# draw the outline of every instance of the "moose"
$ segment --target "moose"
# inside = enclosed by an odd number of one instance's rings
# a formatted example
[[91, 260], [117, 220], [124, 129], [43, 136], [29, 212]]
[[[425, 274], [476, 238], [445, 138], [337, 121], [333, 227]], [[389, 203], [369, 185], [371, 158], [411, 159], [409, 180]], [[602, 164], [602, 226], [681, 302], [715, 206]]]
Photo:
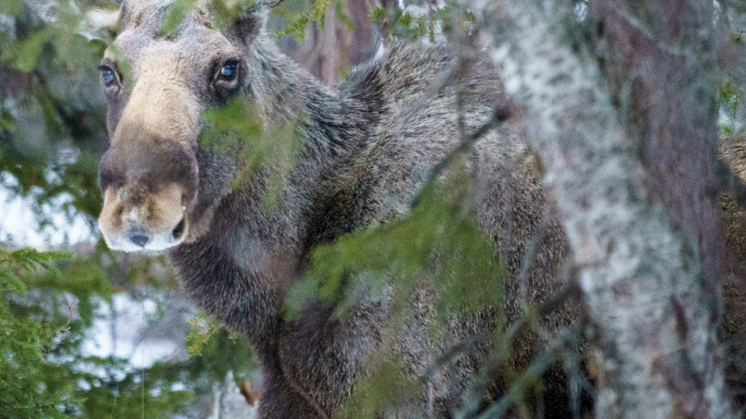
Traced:
[[[483, 315], [449, 319], [443, 338], [427, 335], [438, 293], [423, 283], [409, 298], [410, 313], [401, 332], [388, 336], [386, 327], [392, 309], [391, 294], [375, 299], [363, 292], [346, 315], [341, 317], [326, 302], [310, 300], [293, 320], [282, 315], [288, 291], [302, 278], [314, 249], [355, 231], [379, 226], [406, 214], [434, 171], [469, 136], [483, 130], [466, 160], [476, 179], [475, 216], [485, 234], [495, 239], [495, 254], [520, 281], [505, 282], [505, 310], [509, 322], [515, 322], [525, 304], [542, 304], [568, 283], [558, 272], [569, 251], [552, 199], [542, 185], [540, 165], [507, 112], [510, 106], [494, 69], [475, 47], [465, 52], [445, 45], [427, 46], [393, 42], [382, 56], [356, 69], [335, 86], [325, 86], [281, 53], [263, 28], [268, 10], [282, 0], [260, 0], [227, 25], [213, 25], [216, 12], [211, 2], [198, 2], [172, 34], [161, 30], [173, 5], [170, 0], [127, 0], [120, 6], [118, 34], [101, 61], [101, 84], [107, 99], [107, 127], [111, 145], [100, 161], [100, 187], [105, 200], [98, 225], [109, 248], [129, 252], [168, 251], [186, 295], [231, 329], [251, 339], [264, 374], [264, 388], [259, 409], [260, 418], [324, 418], [336, 416], [361, 378], [370, 372], [374, 354], [384, 340], [392, 341], [392, 354], [403, 363], [401, 374], [419, 379], [454, 340], [467, 340], [500, 326], [488, 309]], [[267, 131], [291, 120], [303, 146], [291, 170], [281, 171], [268, 162], [237, 186], [233, 180], [241, 170], [240, 139], [226, 151], [198, 141], [206, 126], [203, 115], [238, 98], [250, 100], [255, 117]], [[399, 417], [447, 417], [460, 405], [462, 392], [475, 380], [491, 349], [484, 343], [469, 348], [445, 373], [428, 375], [426, 390], [409, 402], [392, 408]], [[535, 394], [533, 405], [547, 405], [546, 417], [569, 417], [565, 371], [553, 366], [545, 375], [545, 392]], [[573, 299], [546, 314], [542, 320], [550, 331], [572, 323], [578, 316], [579, 305]], [[524, 366], [542, 347], [542, 338], [528, 332], [516, 342], [515, 366]], [[482, 396], [484, 405], [506, 394], [506, 378], [498, 374]], [[268, 211], [262, 201], [278, 175], [282, 185], [275, 205]], [[448, 177], [448, 168], [436, 178]]]

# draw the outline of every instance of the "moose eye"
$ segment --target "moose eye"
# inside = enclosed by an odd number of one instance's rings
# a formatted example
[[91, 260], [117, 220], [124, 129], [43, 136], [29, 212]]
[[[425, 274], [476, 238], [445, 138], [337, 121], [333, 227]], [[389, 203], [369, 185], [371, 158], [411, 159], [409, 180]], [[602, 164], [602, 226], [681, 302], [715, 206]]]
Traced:
[[117, 81], [116, 77], [113, 70], [110, 68], [106, 66], [100, 66], [99, 68], [101, 72], [102, 78], [106, 87], [109, 87], [114, 85]]
[[218, 77], [219, 80], [230, 81], [234, 80], [236, 78], [238, 71], [238, 60], [228, 60], [222, 67], [219, 72]]

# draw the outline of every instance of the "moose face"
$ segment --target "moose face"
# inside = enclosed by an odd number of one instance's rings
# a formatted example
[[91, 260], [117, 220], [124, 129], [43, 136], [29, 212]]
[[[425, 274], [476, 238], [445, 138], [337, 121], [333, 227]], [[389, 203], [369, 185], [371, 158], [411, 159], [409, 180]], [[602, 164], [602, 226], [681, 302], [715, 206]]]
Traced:
[[201, 129], [200, 114], [206, 109], [219, 106], [241, 91], [246, 73], [246, 56], [249, 44], [260, 28], [259, 19], [249, 12], [232, 27], [217, 30], [210, 28], [212, 19], [210, 6], [199, 6], [184, 19], [175, 35], [164, 36], [162, 28], [170, 9], [170, 2], [162, 0], [144, 0], [126, 3], [120, 9], [120, 33], [106, 52], [101, 64], [101, 82], [108, 101], [107, 124], [111, 145], [101, 160], [99, 177], [105, 203], [98, 224], [110, 249], [126, 251], [161, 250], [196, 240], [206, 230], [211, 218], [210, 203], [199, 202], [215, 195], [207, 187], [201, 167], [198, 139]]

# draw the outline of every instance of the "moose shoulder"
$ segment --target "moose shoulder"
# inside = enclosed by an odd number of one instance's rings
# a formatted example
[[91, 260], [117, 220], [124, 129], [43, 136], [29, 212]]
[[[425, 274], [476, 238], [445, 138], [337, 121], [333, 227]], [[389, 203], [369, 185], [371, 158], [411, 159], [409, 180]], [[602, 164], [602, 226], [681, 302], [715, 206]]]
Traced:
[[[401, 334], [385, 337], [392, 303], [386, 299], [361, 298], [343, 319], [322, 303], [308, 303], [296, 321], [288, 321], [280, 314], [288, 289], [302, 276], [312, 249], [344, 234], [404, 215], [436, 166], [458, 146], [462, 138], [490, 121], [506, 101], [493, 69], [479, 57], [466, 57], [470, 64], [456, 71], [457, 60], [447, 47], [392, 45], [382, 58], [353, 72], [337, 86], [324, 86], [282, 54], [264, 32], [262, 19], [271, 4], [259, 2], [231, 26], [215, 30], [211, 5], [200, 3], [181, 23], [175, 35], [164, 36], [161, 29], [170, 7], [168, 0], [125, 1], [120, 10], [120, 32], [102, 61], [102, 85], [108, 99], [108, 128], [111, 146], [100, 162], [100, 181], [105, 203], [98, 224], [111, 249], [129, 251], [168, 249], [186, 294], [228, 326], [252, 339], [266, 378], [259, 412], [262, 418], [315, 418], [332, 416], [348, 398], [357, 380], [368, 372], [371, 356], [384, 339], [396, 341], [392, 346], [405, 366], [403, 373], [420, 378], [452, 342], [436, 341], [427, 333], [437, 296], [425, 285], [411, 296], [411, 316]], [[542, 187], [535, 160], [520, 137], [507, 128], [488, 133], [475, 144], [470, 163], [477, 178], [476, 205], [481, 228], [496, 239], [500, 255], [513, 273], [521, 272], [521, 281], [506, 284], [505, 311], [511, 321], [526, 303], [541, 303], [563, 286], [556, 272], [567, 252], [566, 241]], [[268, 129], [303, 114], [295, 129], [303, 148], [291, 171], [281, 172], [282, 185], [276, 205], [269, 212], [261, 203], [276, 173], [270, 161], [236, 189], [232, 181], [241, 168], [236, 153], [220, 152], [197, 141], [203, 128], [202, 113], [223, 106], [240, 95], [253, 102], [256, 115]], [[480, 344], [463, 354], [451, 372], [427, 378], [429, 391], [397, 410], [400, 417], [445, 416], [461, 401], [461, 393], [474, 380], [490, 348]], [[446, 336], [468, 339], [497, 326], [488, 309], [482, 316], [450, 321]], [[546, 414], [561, 417], [569, 412], [562, 394], [563, 373], [558, 368], [548, 380], [544, 400], [554, 405]], [[534, 335], [519, 340], [516, 363], [522, 366], [542, 346]], [[576, 315], [574, 306], [565, 305], [545, 318], [551, 331], [569, 323]], [[504, 393], [504, 381], [498, 377], [483, 398], [490, 401]], [[524, 257], [531, 266], [521, 271]]]

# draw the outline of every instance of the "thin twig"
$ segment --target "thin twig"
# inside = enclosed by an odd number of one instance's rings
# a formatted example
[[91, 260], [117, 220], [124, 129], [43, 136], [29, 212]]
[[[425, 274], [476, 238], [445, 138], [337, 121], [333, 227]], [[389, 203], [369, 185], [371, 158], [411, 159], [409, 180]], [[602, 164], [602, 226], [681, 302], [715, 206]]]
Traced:
[[[560, 307], [568, 301], [573, 300], [577, 300], [582, 296], [582, 291], [579, 285], [573, 281], [542, 304], [536, 309], [536, 315], [541, 318], [547, 315], [554, 310]], [[508, 338], [511, 340], [521, 333], [524, 332], [529, 325], [529, 316], [524, 316], [511, 327], [508, 333]]]
[[521, 268], [516, 278], [520, 291], [520, 296], [524, 301], [528, 301], [528, 277], [531, 267], [534, 266], [534, 260], [539, 251], [540, 245], [546, 236], [548, 226], [547, 217], [543, 217], [537, 230], [533, 236], [525, 251], [521, 264]]
[[113, 419], [113, 415], [115, 408], [116, 403], [119, 391], [119, 381], [117, 381], [116, 384], [116, 388], [114, 394], [114, 398], [110, 415], [110, 419]]
[[60, 333], [66, 332], [70, 330], [70, 326], [74, 315], [74, 306], [76, 302], [71, 302], [69, 298], [68, 299], [68, 294], [65, 294], [65, 301], [67, 305], [68, 311], [67, 321], [65, 325], [60, 327], [57, 332]]
[[[492, 118], [481, 126], [473, 133], [467, 137], [442, 160], [436, 165], [432, 169], [424, 185], [429, 184], [438, 178], [453, 160], [461, 153], [469, 150], [474, 143], [483, 137], [489, 132], [507, 120], [511, 115], [507, 107], [501, 106], [495, 109]], [[410, 209], [418, 206], [421, 201], [424, 187], [413, 200]]]
[[[491, 335], [491, 333], [481, 333], [462, 340], [448, 351], [436, 359], [422, 376], [421, 380], [427, 381], [441, 368], [446, 364], [450, 364], [459, 356], [465, 353], [475, 345], [486, 341]], [[581, 289], [577, 283], [572, 282], [536, 308], [536, 316], [543, 317], [572, 299], [579, 299], [581, 295]], [[473, 384], [471, 389], [473, 394], [482, 394], [485, 390], [487, 385], [492, 382], [492, 378], [495, 374], [495, 369], [496, 365], [487, 366], [487, 368], [482, 375], [482, 380], [478, 380]], [[526, 330], [530, 323], [528, 315], [524, 315], [509, 329], [505, 339], [510, 342], [517, 336]], [[470, 409], [465, 409], [461, 411], [462, 417], [468, 417], [475, 412]]]
[[286, 371], [283, 364], [282, 359], [282, 351], [278, 349], [278, 356], [281, 358], [279, 363], [282, 375], [285, 380], [298, 395], [299, 395], [314, 409], [321, 419], [330, 419], [328, 415], [324, 411], [318, 403], [289, 376]]
[[566, 345], [572, 342], [571, 337], [576, 336], [579, 331], [576, 324], [564, 330], [554, 341], [529, 367], [520, 377], [510, 389], [498, 402], [493, 404], [478, 416], [477, 419], [489, 419], [503, 416], [516, 399], [520, 398], [529, 386], [549, 368], [559, 357], [559, 355]]
[[[493, 381], [497, 373], [498, 363], [490, 360], [483, 368], [479, 378], [474, 382], [469, 390], [469, 394], [476, 403], [469, 407], [466, 400], [461, 410], [455, 413], [455, 417], [460, 418], [469, 418], [476, 414], [482, 399], [482, 395]], [[536, 310], [537, 317], [543, 317], [562, 305], [570, 299], [578, 299], [581, 294], [581, 290], [578, 284], [574, 281], [539, 306]], [[506, 341], [511, 342], [520, 334], [526, 330], [530, 324], [530, 315], [523, 315], [509, 330], [506, 336]], [[489, 336], [486, 334], [482, 334], [472, 338], [471, 344], [485, 340]]]

